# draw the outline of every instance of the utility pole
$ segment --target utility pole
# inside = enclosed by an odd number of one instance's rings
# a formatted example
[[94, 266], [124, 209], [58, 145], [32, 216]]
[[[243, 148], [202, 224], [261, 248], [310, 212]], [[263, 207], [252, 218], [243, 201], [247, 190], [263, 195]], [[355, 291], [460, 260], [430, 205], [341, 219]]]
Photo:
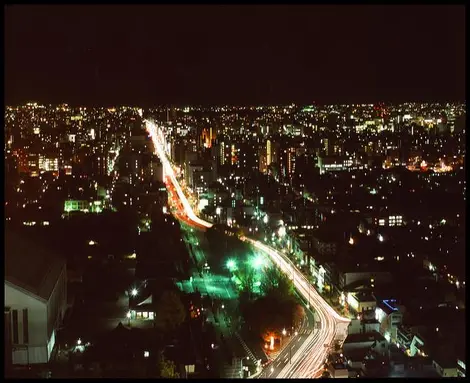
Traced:
[[309, 285], [308, 290], [308, 307], [310, 310], [310, 291], [311, 289]]

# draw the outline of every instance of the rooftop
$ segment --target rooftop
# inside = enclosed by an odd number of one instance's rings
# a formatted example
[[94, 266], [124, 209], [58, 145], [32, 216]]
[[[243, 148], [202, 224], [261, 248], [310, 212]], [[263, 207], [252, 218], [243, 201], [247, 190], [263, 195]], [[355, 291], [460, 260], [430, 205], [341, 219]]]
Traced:
[[378, 302], [378, 306], [383, 309], [384, 312], [389, 315], [391, 313], [399, 310], [397, 303], [395, 299], [385, 299], [383, 300]]
[[60, 275], [65, 267], [65, 261], [49, 252], [45, 249], [17, 233], [10, 230], [6, 230], [5, 235], [5, 282], [25, 290], [30, 293], [44, 300], [48, 300]]
[[343, 350], [343, 354], [345, 358], [349, 361], [353, 362], [358, 361], [363, 361], [366, 356], [367, 355], [368, 355], [370, 351], [370, 347], [361, 347], [359, 348], [355, 348], [347, 349]]
[[373, 294], [365, 292], [358, 292], [354, 294], [358, 302], [376, 302], [376, 298], [373, 295]]
[[372, 331], [374, 332], [369, 333], [349, 334], [344, 342], [345, 344], [350, 343], [368, 342], [373, 341], [380, 341], [385, 340], [385, 339], [381, 334], [376, 331]]

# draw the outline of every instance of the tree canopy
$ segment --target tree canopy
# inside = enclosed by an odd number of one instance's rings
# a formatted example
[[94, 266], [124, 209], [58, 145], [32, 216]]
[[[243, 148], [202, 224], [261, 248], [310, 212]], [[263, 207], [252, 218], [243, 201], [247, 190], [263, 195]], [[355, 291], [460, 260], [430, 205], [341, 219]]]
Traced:
[[159, 360], [158, 365], [158, 369], [160, 377], [166, 379], [176, 379], [180, 377], [178, 372], [177, 371], [175, 363], [172, 361], [167, 359], [162, 355]]
[[156, 314], [156, 326], [164, 330], [168, 330], [172, 331], [179, 327], [184, 321], [186, 317], [185, 307], [181, 301], [180, 296], [176, 292], [172, 291], [165, 291], [160, 298]]
[[251, 302], [246, 302], [241, 308], [245, 321], [252, 330], [260, 335], [264, 338], [269, 334], [276, 334], [280, 335], [282, 329], [299, 326], [305, 314], [303, 307], [298, 304], [294, 292], [293, 285], [289, 278], [276, 268], [272, 267], [264, 270], [264, 275], [261, 284], [261, 289], [263, 296]]
[[261, 291], [263, 295], [276, 297], [282, 301], [288, 299], [293, 296], [294, 292], [293, 284], [289, 277], [283, 273], [276, 267], [270, 267], [265, 270], [261, 282]]

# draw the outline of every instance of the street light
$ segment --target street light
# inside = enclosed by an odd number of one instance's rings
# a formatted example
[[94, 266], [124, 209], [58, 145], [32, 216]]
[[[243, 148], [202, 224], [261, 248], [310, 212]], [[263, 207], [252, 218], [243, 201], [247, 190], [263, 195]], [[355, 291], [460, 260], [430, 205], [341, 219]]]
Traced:
[[282, 331], [282, 335], [285, 336], [286, 336], [287, 333], [285, 327]]
[[262, 268], [264, 265], [264, 258], [260, 255], [258, 255], [253, 258], [252, 259], [250, 263], [252, 267], [258, 270]]
[[232, 270], [232, 272], [236, 270], [237, 266], [235, 260], [231, 259], [230, 258], [227, 262], [227, 267], [231, 272]]
[[131, 295], [134, 297], [136, 297], [138, 294], [138, 290], [135, 288], [134, 287], [131, 291]]

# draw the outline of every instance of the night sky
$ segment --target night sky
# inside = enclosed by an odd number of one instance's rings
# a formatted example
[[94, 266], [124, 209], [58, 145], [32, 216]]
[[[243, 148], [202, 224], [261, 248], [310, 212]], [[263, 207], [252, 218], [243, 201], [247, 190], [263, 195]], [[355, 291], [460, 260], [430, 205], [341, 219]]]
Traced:
[[7, 105], [33, 101], [48, 103], [66, 102], [76, 105], [113, 105], [117, 104], [150, 106], [160, 104], [238, 104], [368, 102], [465, 100], [465, 6], [459, 6], [151, 6], [10, 6], [5, 9], [5, 96]]

